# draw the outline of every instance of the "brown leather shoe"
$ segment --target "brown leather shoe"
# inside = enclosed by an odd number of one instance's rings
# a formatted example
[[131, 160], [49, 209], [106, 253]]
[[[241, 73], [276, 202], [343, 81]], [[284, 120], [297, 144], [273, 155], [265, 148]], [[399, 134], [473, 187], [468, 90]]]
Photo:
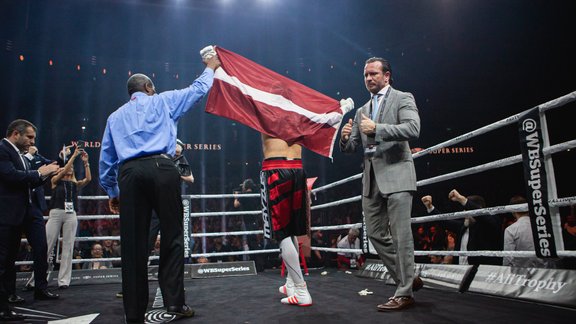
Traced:
[[393, 299], [389, 299], [387, 303], [378, 305], [377, 307], [378, 311], [397, 311], [402, 310], [414, 304], [416, 302], [415, 301], [413, 297], [397, 297]]
[[414, 292], [419, 290], [423, 287], [423, 283], [422, 279], [418, 276], [415, 276], [413, 280], [412, 291], [414, 291]]

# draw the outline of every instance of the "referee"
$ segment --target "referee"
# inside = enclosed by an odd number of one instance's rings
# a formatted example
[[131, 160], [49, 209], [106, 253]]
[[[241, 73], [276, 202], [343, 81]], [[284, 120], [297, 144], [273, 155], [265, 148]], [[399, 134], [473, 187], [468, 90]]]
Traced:
[[191, 317], [195, 313], [185, 302], [183, 279], [184, 264], [182, 206], [181, 198], [180, 175], [171, 158], [175, 153], [177, 122], [181, 117], [205, 96], [212, 86], [215, 70], [221, 65], [217, 55], [204, 60], [206, 67], [202, 74], [186, 89], [168, 91], [157, 94], [152, 80], [144, 74], [134, 74], [128, 79], [127, 86], [130, 100], [109, 116], [103, 136], [99, 165], [100, 184], [109, 196], [109, 208], [114, 213], [120, 213], [121, 229], [122, 285], [125, 318], [127, 323], [143, 323], [149, 297], [147, 262], [148, 258], [148, 238], [152, 209], [156, 212], [160, 220], [160, 227], [162, 235], [159, 270], [159, 283], [167, 312], [178, 317]]

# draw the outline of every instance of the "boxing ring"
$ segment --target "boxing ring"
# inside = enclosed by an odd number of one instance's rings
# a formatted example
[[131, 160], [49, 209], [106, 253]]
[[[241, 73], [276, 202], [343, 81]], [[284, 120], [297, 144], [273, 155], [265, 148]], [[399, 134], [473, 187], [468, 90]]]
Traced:
[[[321, 321], [336, 323], [353, 320], [380, 321], [384, 319], [402, 322], [470, 322], [487, 321], [504, 322], [539, 319], [549, 321], [568, 322], [576, 316], [576, 305], [546, 305], [511, 299], [503, 303], [500, 299], [481, 294], [442, 289], [425, 289], [415, 294], [416, 306], [394, 315], [376, 312], [375, 305], [385, 300], [393, 291], [393, 287], [384, 285], [378, 280], [352, 275], [335, 269], [311, 270], [307, 279], [315, 306], [305, 309], [281, 306], [275, 289], [284, 282], [276, 270], [267, 270], [257, 275], [238, 278], [232, 277], [186, 282], [187, 298], [192, 300], [191, 306], [197, 310], [198, 315], [188, 321], [261, 323], [280, 322], [309, 323]], [[561, 218], [559, 208], [576, 204], [576, 196], [558, 197], [552, 155], [576, 148], [576, 140], [552, 144], [549, 139], [546, 111], [564, 107], [576, 100], [576, 91], [532, 108], [538, 112], [542, 131], [544, 160], [547, 179], [550, 216], [556, 250], [559, 258], [576, 258], [576, 251], [565, 249], [562, 239]], [[192, 222], [197, 221], [203, 224], [208, 218], [219, 217], [225, 224], [227, 217], [246, 216], [259, 217], [261, 210], [244, 211], [190, 212], [192, 205], [197, 201], [205, 199], [260, 198], [259, 194], [205, 194], [182, 196], [185, 212], [185, 241], [200, 241], [204, 250], [194, 254], [191, 249], [186, 249], [184, 257], [191, 259], [206, 257], [231, 256], [279, 253], [277, 248], [214, 253], [205, 252], [207, 238], [234, 236], [244, 237], [263, 234], [263, 230], [242, 230], [192, 233]], [[113, 321], [122, 317], [122, 303], [110, 297], [113, 292], [122, 288], [116, 283], [112, 289], [104, 285], [95, 285], [88, 288], [74, 287], [74, 280], [68, 290], [77, 298], [94, 299], [85, 295], [91, 292], [109, 302], [92, 308], [101, 315], [93, 319], [93, 323]], [[499, 215], [529, 210], [529, 204], [495, 206], [481, 209], [412, 218], [412, 223], [417, 224], [490, 215]], [[491, 162], [417, 181], [418, 191], [426, 186], [523, 162], [522, 153]], [[507, 126], [516, 125], [528, 110], [414, 153], [415, 164], [422, 157], [434, 151], [446, 148]], [[463, 251], [427, 250], [415, 252], [415, 256], [441, 255], [451, 256], [536, 257], [535, 251]], [[327, 209], [361, 202], [361, 195], [355, 195], [343, 199], [310, 206], [313, 213]], [[312, 197], [336, 187], [359, 180], [363, 174], [358, 174], [311, 190]], [[352, 228], [363, 229], [362, 222], [311, 227], [311, 231], [340, 231]], [[368, 246], [366, 238], [361, 250], [311, 246], [310, 250], [331, 253], [366, 253]], [[118, 219], [119, 215], [78, 215], [78, 222], [107, 219]], [[119, 236], [76, 237], [76, 242], [91, 242], [107, 240], [120, 240]], [[74, 259], [73, 263], [100, 261], [118, 262], [122, 258], [102, 258], [98, 259]], [[104, 316], [96, 309], [113, 303], [114, 314]], [[147, 317], [148, 322], [162, 322], [171, 320], [161, 314]], [[80, 196], [79, 200], [107, 200], [108, 196]], [[367, 289], [374, 293], [367, 296], [358, 296], [358, 290]], [[479, 307], [490, 307], [491, 314], [479, 314]], [[47, 308], [54, 307], [47, 303], [35, 303]], [[18, 261], [17, 265], [32, 264], [28, 261]], [[425, 287], [433, 288], [423, 276]], [[571, 279], [570, 285], [576, 288], [576, 279]], [[157, 287], [156, 283], [151, 283], [151, 292]], [[527, 315], [533, 311], [537, 311], [539, 315]], [[149, 260], [156, 260], [158, 256], [152, 256]], [[67, 291], [60, 294], [66, 298]], [[249, 314], [239, 316], [247, 310]], [[424, 271], [421, 267], [416, 272]], [[229, 291], [226, 287], [237, 290]]]

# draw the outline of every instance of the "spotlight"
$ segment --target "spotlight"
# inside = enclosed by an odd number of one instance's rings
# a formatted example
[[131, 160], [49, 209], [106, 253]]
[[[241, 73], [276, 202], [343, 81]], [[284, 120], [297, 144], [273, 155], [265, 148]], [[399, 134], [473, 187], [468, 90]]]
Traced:
[[76, 68], [79, 72], [81, 69], [80, 65], [78, 64]]
[[53, 66], [53, 61], [50, 59], [48, 63], [49, 63], [49, 66]]
[[22, 55], [20, 55], [19, 58], [20, 61], [24, 61], [24, 56]]

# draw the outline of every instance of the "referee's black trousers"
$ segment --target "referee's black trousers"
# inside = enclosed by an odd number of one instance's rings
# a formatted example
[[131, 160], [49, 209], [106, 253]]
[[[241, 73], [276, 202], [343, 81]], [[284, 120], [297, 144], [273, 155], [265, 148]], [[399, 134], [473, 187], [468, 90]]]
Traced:
[[159, 282], [165, 306], [182, 306], [185, 302], [183, 279], [184, 268], [183, 211], [181, 196], [180, 176], [173, 162], [167, 158], [156, 156], [131, 160], [123, 164], [119, 172], [122, 273], [123, 303], [127, 321], [143, 322], [149, 298], [148, 277], [147, 265], [149, 253], [149, 234], [151, 214], [154, 209], [160, 219], [161, 241], [159, 271]]

